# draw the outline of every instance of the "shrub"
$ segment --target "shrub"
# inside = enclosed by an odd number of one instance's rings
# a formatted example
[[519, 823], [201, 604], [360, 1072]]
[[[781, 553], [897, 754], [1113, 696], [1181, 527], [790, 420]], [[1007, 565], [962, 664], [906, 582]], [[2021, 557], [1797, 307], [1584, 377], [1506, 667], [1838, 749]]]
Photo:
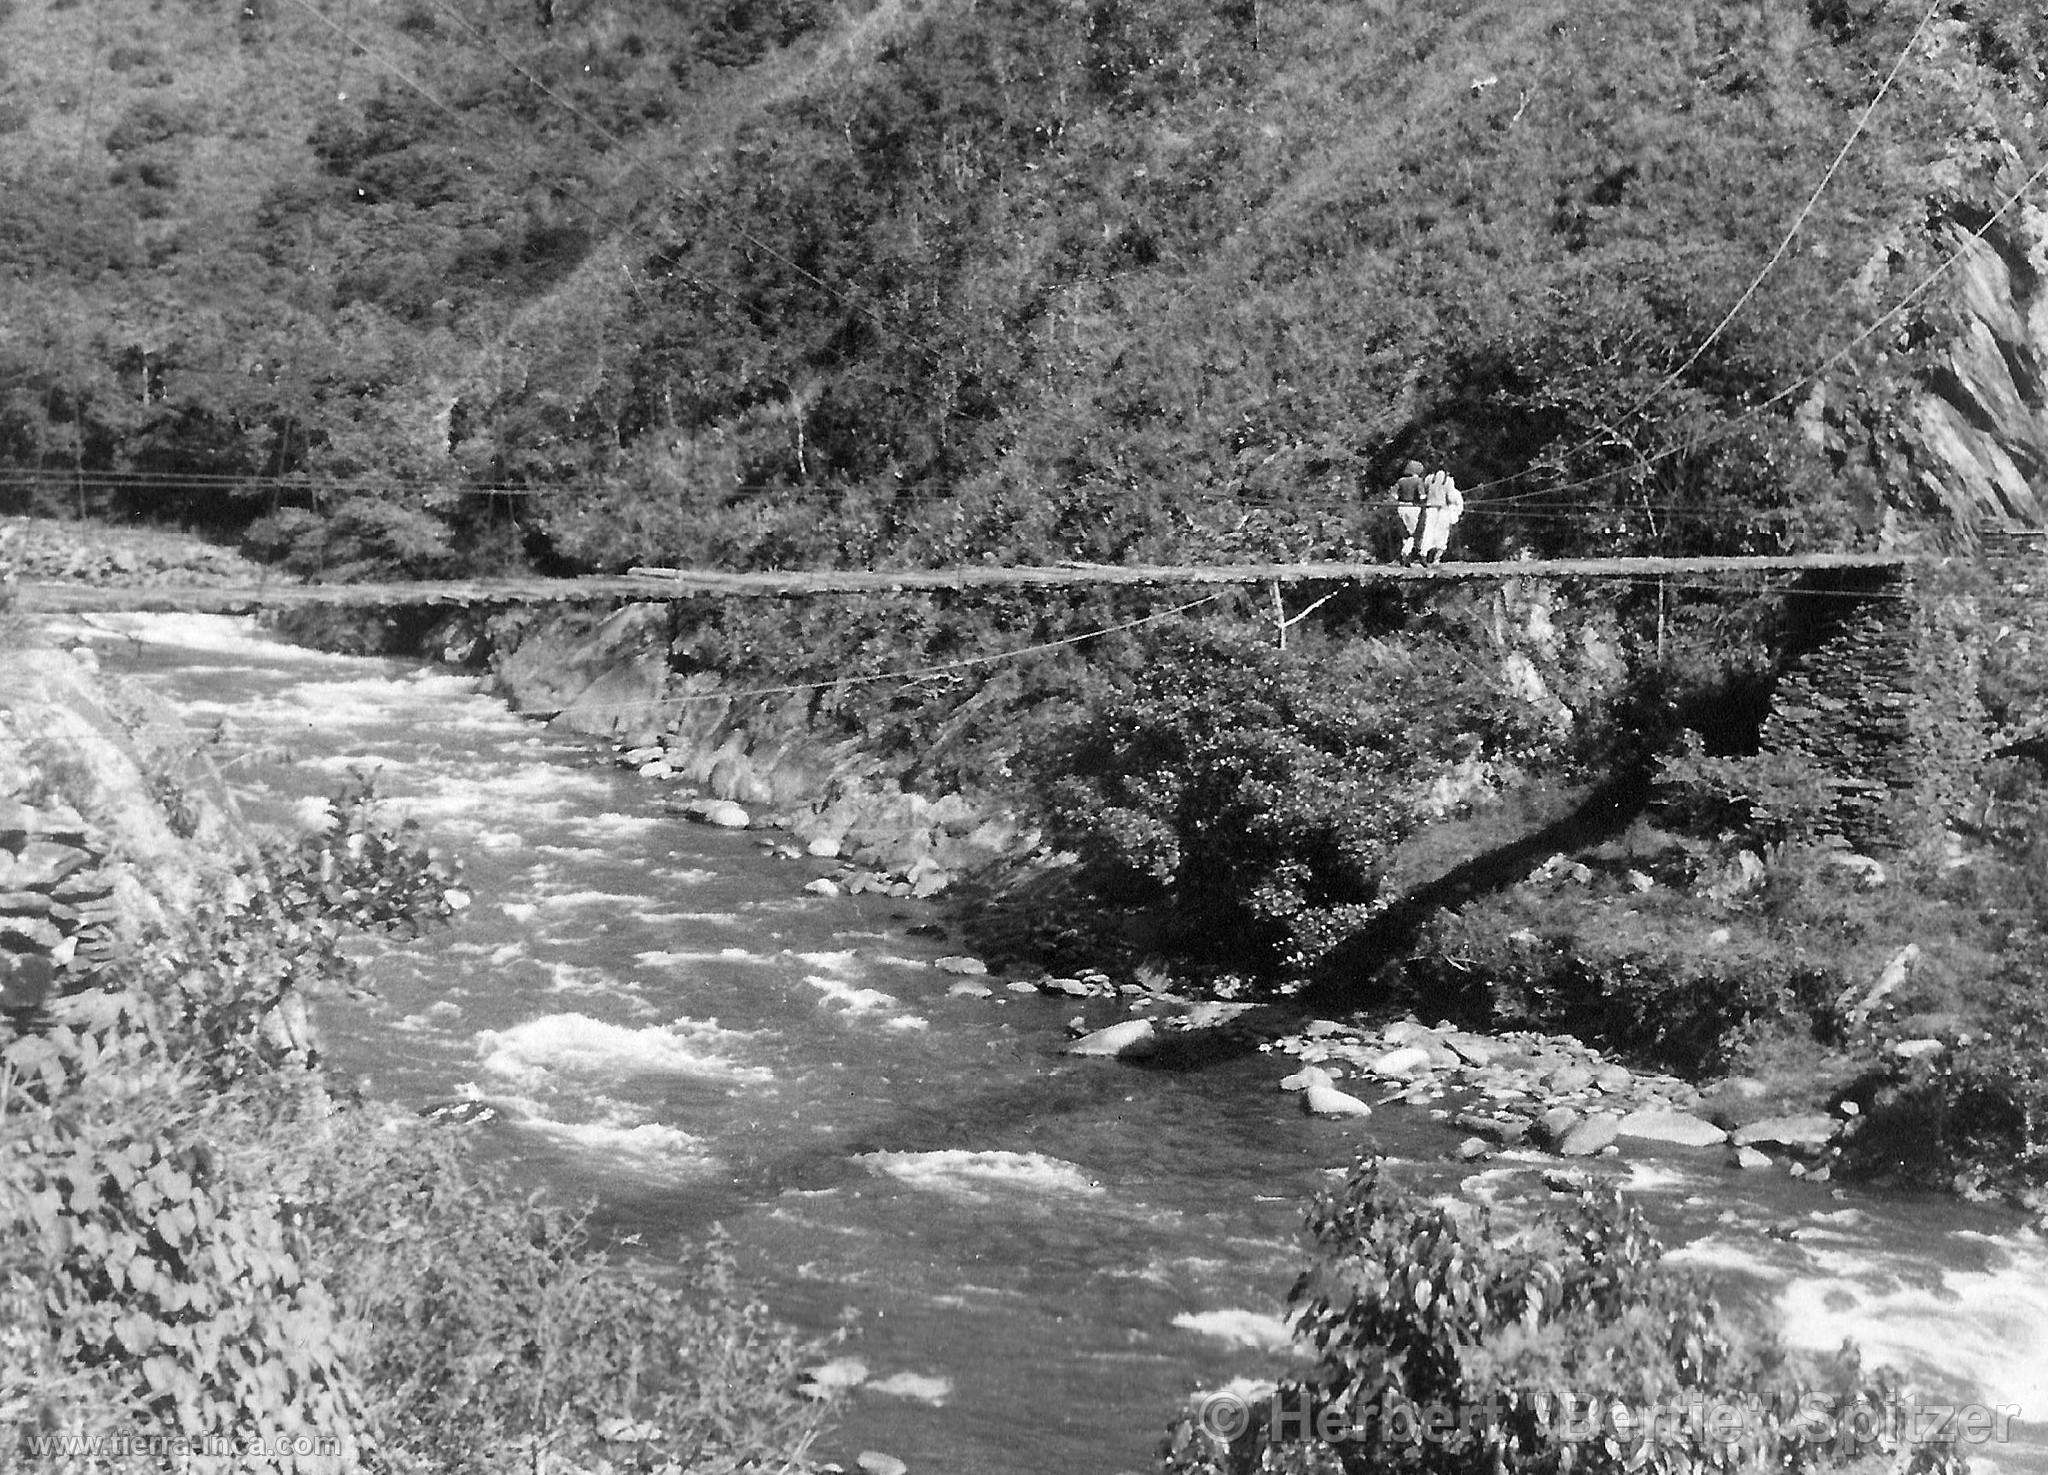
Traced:
[[[1615, 1194], [1589, 1192], [1517, 1233], [1506, 1232], [1484, 1208], [1469, 1211], [1412, 1196], [1387, 1182], [1377, 1159], [1363, 1158], [1342, 1185], [1318, 1194], [1307, 1217], [1315, 1257], [1288, 1297], [1299, 1340], [1314, 1366], [1287, 1378], [1224, 1439], [1191, 1416], [1171, 1426], [1161, 1462], [1168, 1475], [1329, 1475], [1389, 1471], [1484, 1475], [1515, 1471], [1650, 1472], [1654, 1475], [1763, 1469], [1797, 1472], [1877, 1450], [1880, 1419], [1851, 1416], [1892, 1412], [1900, 1391], [1885, 1375], [1867, 1376], [1847, 1354], [1828, 1370], [1798, 1369], [1768, 1335], [1746, 1336], [1729, 1324], [1704, 1281], [1670, 1265], [1638, 1211]], [[1909, 1468], [1960, 1472], [1966, 1466], [1951, 1447], [1916, 1449]], [[1627, 1420], [1630, 1411], [1658, 1413], [1647, 1425]]]
[[1371, 901], [1388, 851], [1412, 823], [1399, 789], [1418, 764], [1408, 720], [1393, 704], [1365, 700], [1363, 688], [1377, 673], [1352, 668], [1341, 675], [1259, 643], [1248, 635], [1213, 629], [1168, 640], [1127, 691], [1106, 702], [1045, 765], [1053, 842], [1079, 852], [1086, 881], [1098, 896], [1114, 903], [1164, 903], [1182, 947], [1228, 961], [1278, 962], [1293, 921], [1307, 910]]
[[149, 100], [132, 104], [106, 137], [105, 146], [108, 152], [118, 155], [170, 142], [198, 131], [201, 125], [200, 116], [191, 105]]
[[1737, 835], [1759, 847], [1818, 841], [1834, 821], [1834, 792], [1823, 769], [1797, 753], [1715, 758], [1705, 751], [1696, 732], [1682, 732], [1677, 750], [1663, 756], [1656, 773], [1658, 811], [1676, 827], [1698, 836]]
[[763, 1466], [801, 1469], [823, 1412], [793, 1392], [801, 1362], [816, 1351], [778, 1328], [736, 1279], [729, 1250], [720, 1238], [686, 1256], [674, 1275], [657, 1277], [616, 1266], [593, 1243], [581, 1216], [517, 1195], [496, 1175], [479, 1171], [447, 1133], [425, 1128], [395, 1137], [359, 1112], [334, 1123], [329, 1150], [291, 1191], [306, 1210], [315, 1255], [311, 1267], [330, 1286], [339, 1313], [357, 1340], [366, 1421], [377, 1443], [416, 1469], [489, 1475], [516, 1459], [521, 1468], [590, 1468], [606, 1458], [616, 1470], [683, 1468], [712, 1475]]

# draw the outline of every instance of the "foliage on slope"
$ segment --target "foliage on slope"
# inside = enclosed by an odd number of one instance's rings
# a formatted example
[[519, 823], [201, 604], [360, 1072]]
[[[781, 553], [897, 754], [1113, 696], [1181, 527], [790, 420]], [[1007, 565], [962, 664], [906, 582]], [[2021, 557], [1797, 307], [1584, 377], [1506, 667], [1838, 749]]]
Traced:
[[[1833, 372], [1825, 425], [1797, 425], [1790, 389], [1928, 264], [1949, 222], [1973, 223], [2033, 162], [2025, 116], [2042, 101], [2043, 21], [2014, 0], [1944, 8], [1784, 259], [1724, 336], [1687, 362], [1772, 248], [1911, 32], [1917, 7], [1860, 3], [1349, 6], [1317, 0], [811, 4], [532, 6], [525, 0], [413, 0], [390, 11], [280, 0], [230, 13], [110, 1], [0, 18], [21, 52], [8, 185], [28, 205], [0, 228], [11, 333], [0, 347], [0, 455], [55, 504], [76, 493], [65, 472], [254, 479], [239, 496], [187, 479], [179, 510], [240, 522], [284, 504], [319, 515], [266, 525], [264, 546], [317, 572], [501, 562], [525, 552], [580, 568], [680, 559], [739, 563], [1324, 550], [1384, 537], [1355, 503], [1409, 453], [1446, 461], [1470, 484], [1520, 475], [1466, 523], [1474, 548], [1770, 548], [1850, 539], [1912, 482], [1892, 437], [1899, 401], [1948, 325], [1931, 298]], [[456, 496], [453, 485], [541, 495]]]

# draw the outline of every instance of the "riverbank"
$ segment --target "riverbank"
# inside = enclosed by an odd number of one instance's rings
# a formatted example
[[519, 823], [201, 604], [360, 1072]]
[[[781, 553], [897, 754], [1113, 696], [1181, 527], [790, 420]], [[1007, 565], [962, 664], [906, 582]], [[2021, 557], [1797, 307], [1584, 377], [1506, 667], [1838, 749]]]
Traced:
[[328, 1078], [315, 1013], [352, 984], [344, 933], [430, 926], [466, 900], [412, 830], [388, 828], [358, 799], [323, 805], [325, 823], [287, 841], [252, 830], [182, 720], [138, 688], [98, 677], [91, 655], [50, 649], [17, 622], [0, 657], [0, 1321], [0, 1419], [31, 1464], [149, 1452], [238, 1453], [308, 1475], [384, 1462], [458, 1471], [489, 1449], [549, 1471], [670, 1451], [702, 1468], [808, 1468], [824, 1408], [794, 1392], [799, 1370], [821, 1354], [775, 1327], [732, 1281], [730, 1261], [714, 1248], [683, 1274], [660, 1280], [609, 1265], [574, 1215], [521, 1198], [434, 1125], [391, 1121]]

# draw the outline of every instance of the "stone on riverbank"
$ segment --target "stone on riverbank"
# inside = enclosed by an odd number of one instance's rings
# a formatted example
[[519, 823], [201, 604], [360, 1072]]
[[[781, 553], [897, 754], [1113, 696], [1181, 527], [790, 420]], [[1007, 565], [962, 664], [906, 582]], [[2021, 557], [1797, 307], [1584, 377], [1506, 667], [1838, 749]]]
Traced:
[[1773, 1161], [1770, 1157], [1754, 1147], [1746, 1146], [1738, 1146], [1733, 1149], [1728, 1158], [1729, 1165], [1739, 1170], [1758, 1170], [1770, 1167]]
[[1726, 1142], [1728, 1135], [1725, 1130], [1701, 1118], [1687, 1113], [1650, 1109], [1644, 1109], [1628, 1113], [1620, 1119], [1617, 1128], [1618, 1137], [1685, 1146], [1712, 1146]]
[[1431, 1062], [1430, 1052], [1422, 1046], [1410, 1044], [1393, 1049], [1371, 1060], [1367, 1065], [1375, 1074], [1392, 1079], [1405, 1079], [1427, 1068]]
[[1138, 1058], [1153, 1052], [1157, 1046], [1156, 1028], [1152, 1019], [1135, 1019], [1090, 1032], [1068, 1045], [1065, 1052], [1070, 1055], [1127, 1059]]
[[1569, 1157], [1583, 1157], [1597, 1155], [1615, 1141], [1620, 1118], [1610, 1113], [1598, 1113], [1579, 1120], [1558, 1139], [1555, 1149], [1559, 1155]]
[[1364, 1119], [1372, 1114], [1371, 1106], [1361, 1099], [1337, 1088], [1327, 1073], [1316, 1071], [1317, 1078], [1306, 1084], [1302, 1094], [1303, 1109], [1309, 1114], [1318, 1117]]
[[856, 1468], [863, 1475], [908, 1475], [908, 1466], [901, 1460], [885, 1453], [873, 1451], [863, 1451], [856, 1458]]
[[828, 877], [820, 877], [805, 884], [802, 889], [804, 892], [824, 897], [836, 897], [842, 894], [841, 889], [837, 883]]
[[1833, 1138], [1837, 1125], [1834, 1119], [1826, 1115], [1817, 1113], [1769, 1118], [1749, 1124], [1734, 1132], [1732, 1139], [1739, 1148], [1764, 1143], [1795, 1149], [1825, 1147]]
[[722, 828], [745, 829], [752, 824], [751, 816], [743, 806], [729, 800], [701, 799], [691, 801], [684, 809], [685, 816], [697, 822]]
[[988, 971], [986, 964], [980, 959], [964, 955], [953, 955], [940, 958], [934, 961], [933, 966], [941, 971], [958, 975], [977, 976], [985, 975]]
[[841, 842], [834, 836], [819, 836], [810, 840], [805, 847], [805, 853], [812, 858], [825, 859], [836, 859], [841, 853]]

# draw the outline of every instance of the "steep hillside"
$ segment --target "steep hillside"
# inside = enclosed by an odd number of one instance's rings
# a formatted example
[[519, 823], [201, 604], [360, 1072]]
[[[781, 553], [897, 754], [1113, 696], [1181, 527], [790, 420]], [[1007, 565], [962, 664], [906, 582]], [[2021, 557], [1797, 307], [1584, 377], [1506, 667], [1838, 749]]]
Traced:
[[[1446, 462], [1476, 494], [1465, 532], [1474, 549], [1768, 549], [2042, 520], [2030, 481], [2048, 461], [2041, 215], [2009, 200], [2037, 169], [2048, 23], [2020, 0], [1912, 3], [1342, 4], [1297, 0], [810, 4], [560, 5], [490, 0], [253, 0], [239, 10], [64, 0], [47, 13], [8, 3], [11, 218], [0, 229], [8, 328], [0, 343], [0, 469], [49, 506], [106, 499], [258, 525], [256, 547], [324, 571], [537, 558], [577, 568], [674, 559], [764, 562], [1290, 551], [1374, 542], [1358, 499], [1409, 454]], [[1754, 296], [1743, 296], [1823, 177], [1828, 186]]]

